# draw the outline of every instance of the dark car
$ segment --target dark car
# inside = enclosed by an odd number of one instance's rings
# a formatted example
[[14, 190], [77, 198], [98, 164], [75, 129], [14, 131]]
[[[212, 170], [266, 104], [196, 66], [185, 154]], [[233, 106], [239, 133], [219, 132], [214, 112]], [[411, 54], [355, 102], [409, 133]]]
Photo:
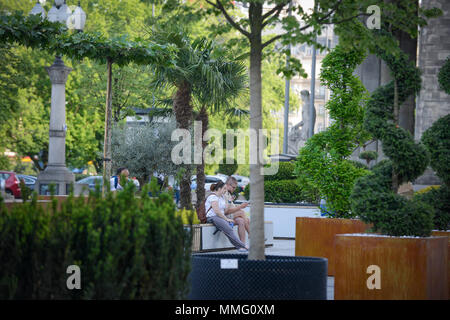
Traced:
[[89, 189], [91, 190], [95, 190], [96, 183], [97, 184], [99, 184], [100, 188], [102, 187], [103, 183], [103, 176], [91, 176], [84, 178], [76, 182], [77, 184], [81, 184], [88, 185]]
[[36, 183], [37, 177], [28, 175], [17, 174], [17, 178], [18, 176], [19, 180], [23, 180], [26, 186], [32, 190], [34, 190], [35, 185]]
[[14, 172], [6, 171], [0, 171], [0, 178], [4, 180], [5, 180], [5, 193], [12, 195], [16, 198], [21, 198], [21, 195], [20, 182], [17, 176]]

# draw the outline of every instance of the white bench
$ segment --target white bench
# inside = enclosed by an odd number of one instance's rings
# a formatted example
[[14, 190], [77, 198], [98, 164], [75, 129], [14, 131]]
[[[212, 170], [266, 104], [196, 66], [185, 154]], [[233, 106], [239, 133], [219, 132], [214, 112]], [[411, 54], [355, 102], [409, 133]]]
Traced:
[[[223, 232], [216, 232], [217, 230], [216, 226], [212, 224], [208, 223], [204, 224], [193, 225], [193, 230], [194, 232], [193, 237], [192, 252], [213, 251], [226, 250], [235, 249], [235, 248], [224, 234]], [[273, 223], [270, 221], [266, 221], [264, 226], [265, 242], [265, 246], [273, 246]], [[236, 224], [233, 229], [237, 236], [238, 227]], [[248, 245], [248, 236], [246, 233], [246, 242]]]

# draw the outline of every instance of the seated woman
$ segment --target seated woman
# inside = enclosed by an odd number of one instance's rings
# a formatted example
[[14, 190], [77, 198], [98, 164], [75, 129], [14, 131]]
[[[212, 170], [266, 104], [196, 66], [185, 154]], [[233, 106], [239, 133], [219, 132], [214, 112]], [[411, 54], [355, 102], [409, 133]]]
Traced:
[[237, 248], [239, 252], [246, 252], [249, 250], [245, 245], [234, 233], [232, 228], [229, 223], [234, 221], [228, 218], [224, 215], [224, 211], [227, 206], [223, 195], [227, 190], [225, 185], [221, 180], [217, 183], [211, 185], [212, 194], [209, 195], [205, 202], [205, 207], [207, 222], [212, 223], [227, 236], [231, 243]]

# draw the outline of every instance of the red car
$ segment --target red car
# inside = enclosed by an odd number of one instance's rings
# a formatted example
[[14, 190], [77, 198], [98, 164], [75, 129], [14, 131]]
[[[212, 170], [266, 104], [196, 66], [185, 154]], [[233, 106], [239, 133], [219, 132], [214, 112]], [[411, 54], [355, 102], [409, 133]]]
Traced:
[[5, 192], [12, 195], [16, 198], [21, 198], [21, 195], [20, 182], [18, 178], [14, 172], [4, 171], [0, 171], [0, 179], [3, 179], [5, 182]]

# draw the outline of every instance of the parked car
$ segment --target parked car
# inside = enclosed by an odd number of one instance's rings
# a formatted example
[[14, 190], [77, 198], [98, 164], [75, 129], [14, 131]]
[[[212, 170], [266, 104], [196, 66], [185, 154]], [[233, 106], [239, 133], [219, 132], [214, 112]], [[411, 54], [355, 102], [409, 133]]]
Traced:
[[237, 181], [239, 189], [240, 189], [239, 192], [242, 192], [245, 188], [250, 182], [249, 178], [244, 176], [236, 175], [232, 175]]
[[87, 184], [90, 190], [95, 190], [96, 183], [97, 184], [99, 184], [101, 189], [103, 182], [103, 176], [90, 176], [85, 178], [84, 178], [76, 182], [76, 184]]
[[[205, 178], [205, 190], [208, 191], [210, 190], [211, 185], [220, 181], [226, 182], [226, 176], [219, 175], [221, 176], [206, 175]], [[195, 176], [191, 178], [191, 188], [192, 190], [196, 190], [197, 188], [197, 183], [196, 176]]]
[[37, 177], [29, 175], [16, 174], [18, 175], [16, 176], [20, 179], [18, 180], [23, 180], [26, 186], [32, 190], [34, 190], [37, 179]]
[[5, 197], [5, 180], [1, 178], [0, 179], [0, 194], [4, 199]]
[[9, 171], [0, 171], [0, 178], [4, 180], [5, 180], [5, 193], [8, 194], [12, 195], [16, 198], [21, 198], [21, 195], [20, 182], [16, 174], [16, 173]]

